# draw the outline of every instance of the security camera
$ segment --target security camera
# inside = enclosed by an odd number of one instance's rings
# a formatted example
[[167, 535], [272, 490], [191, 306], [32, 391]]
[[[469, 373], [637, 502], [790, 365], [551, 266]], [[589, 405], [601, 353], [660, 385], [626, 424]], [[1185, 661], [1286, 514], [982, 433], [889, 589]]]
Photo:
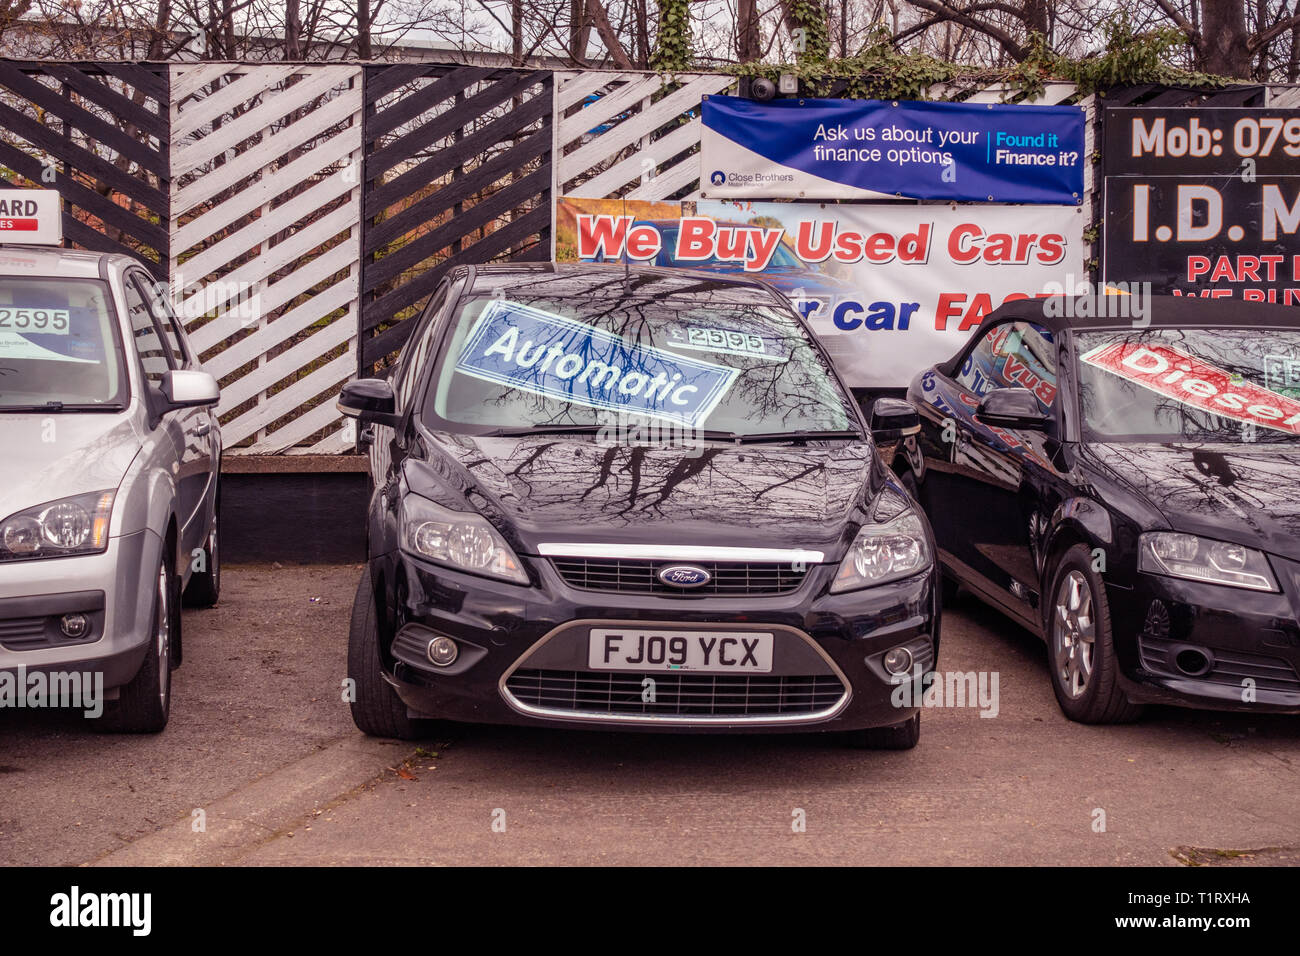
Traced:
[[766, 78], [760, 77], [752, 80], [750, 86], [750, 97], [756, 101], [765, 102], [774, 99], [777, 93], [777, 87], [772, 81]]

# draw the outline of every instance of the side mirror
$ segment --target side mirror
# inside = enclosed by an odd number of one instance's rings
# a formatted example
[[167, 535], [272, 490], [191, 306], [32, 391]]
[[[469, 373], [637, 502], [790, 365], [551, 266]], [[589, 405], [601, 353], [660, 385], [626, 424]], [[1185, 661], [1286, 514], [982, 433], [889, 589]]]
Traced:
[[345, 415], [356, 418], [363, 423], [373, 423], [395, 427], [400, 419], [396, 413], [396, 398], [391, 384], [387, 380], [372, 378], [349, 381], [343, 387], [337, 402], [337, 408]]
[[882, 397], [875, 400], [870, 413], [870, 429], [874, 440], [878, 443], [894, 441], [919, 433], [920, 429], [920, 416], [914, 406], [906, 400], [888, 397]]
[[175, 408], [212, 406], [218, 403], [220, 396], [219, 384], [213, 375], [203, 370], [169, 370], [163, 373], [159, 388], [169, 407]]
[[1030, 390], [1022, 387], [999, 387], [988, 393], [980, 402], [974, 416], [980, 423], [993, 427], [1016, 430], [1046, 431], [1051, 417], [1043, 412], [1038, 400]]

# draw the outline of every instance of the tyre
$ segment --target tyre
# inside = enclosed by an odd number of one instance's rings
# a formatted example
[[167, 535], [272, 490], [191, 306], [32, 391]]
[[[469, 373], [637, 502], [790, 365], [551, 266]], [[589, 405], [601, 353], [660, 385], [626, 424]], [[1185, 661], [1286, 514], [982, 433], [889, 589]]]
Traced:
[[179, 641], [180, 616], [176, 576], [168, 559], [173, 551], [169, 542], [164, 547], [154, 577], [155, 589], [151, 636], [146, 654], [139, 670], [131, 681], [121, 688], [119, 699], [109, 704], [101, 718], [95, 722], [105, 730], [122, 733], [155, 733], [164, 730], [169, 718], [171, 695], [171, 673], [175, 647]]
[[1081, 723], [1102, 724], [1131, 722], [1141, 715], [1142, 707], [1129, 702], [1119, 684], [1119, 666], [1113, 644], [1109, 610], [1103, 581], [1092, 565], [1091, 551], [1080, 543], [1070, 548], [1057, 565], [1047, 595], [1046, 627], [1048, 662], [1054, 691], [1061, 709], [1068, 718]]
[[844, 735], [845, 742], [850, 746], [859, 749], [886, 750], [910, 750], [916, 746], [920, 738], [920, 712], [918, 711], [909, 719], [895, 725], [849, 732]]
[[218, 603], [220, 592], [220, 552], [218, 539], [219, 523], [219, 510], [214, 512], [212, 528], [204, 545], [204, 571], [193, 571], [184, 592], [184, 603], [186, 607], [203, 608], [211, 608]]
[[420, 739], [431, 735], [438, 728], [438, 721], [409, 718], [407, 707], [384, 677], [379, 652], [379, 629], [373, 590], [368, 570], [363, 570], [355, 598], [350, 622], [348, 654], [348, 676], [353, 681], [354, 699], [351, 703], [351, 711], [355, 726], [367, 735], [404, 740]]

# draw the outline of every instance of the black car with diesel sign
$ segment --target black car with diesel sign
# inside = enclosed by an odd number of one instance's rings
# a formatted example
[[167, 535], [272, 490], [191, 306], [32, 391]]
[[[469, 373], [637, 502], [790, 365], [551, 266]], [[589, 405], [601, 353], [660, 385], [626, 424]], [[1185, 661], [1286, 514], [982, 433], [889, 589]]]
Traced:
[[1293, 309], [1231, 300], [1116, 296], [1074, 299], [1058, 297], [1011, 302], [990, 315], [960, 354], [914, 379], [908, 397], [921, 413], [922, 431], [900, 442], [894, 465], [932, 521], [948, 593], [960, 584], [1045, 639], [1054, 694], [1068, 718], [1093, 724], [1135, 719], [1144, 703], [1300, 713], [1300, 320]]
[[[881, 460], [858, 409], [804, 323], [785, 298], [762, 282], [675, 270], [547, 264], [457, 268], [424, 307], [390, 377], [345, 385], [339, 407], [362, 422], [376, 488], [369, 509], [369, 561], [360, 581], [351, 624], [348, 671], [355, 682], [354, 721], [368, 734], [406, 738], [428, 732], [427, 719], [695, 732], [833, 731], [862, 746], [911, 748], [919, 737], [919, 696], [896, 693], [933, 670], [939, 642], [938, 574], [926, 519]], [[898, 400], [877, 408], [872, 428], [888, 441], [917, 426], [916, 411]]]

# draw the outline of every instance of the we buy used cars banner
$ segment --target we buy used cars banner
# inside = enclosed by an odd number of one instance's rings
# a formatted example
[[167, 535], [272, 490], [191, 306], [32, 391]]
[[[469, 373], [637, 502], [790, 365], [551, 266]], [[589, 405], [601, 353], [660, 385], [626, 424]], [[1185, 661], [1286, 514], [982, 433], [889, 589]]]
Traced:
[[1077, 209], [1028, 206], [869, 206], [705, 201], [681, 203], [565, 198], [557, 208], [556, 259], [592, 262], [627, 262], [760, 276], [788, 296], [809, 321], [851, 387], [902, 388], [921, 370], [954, 355], [987, 313], [1009, 300], [1057, 292], [1083, 271], [1083, 214]]

